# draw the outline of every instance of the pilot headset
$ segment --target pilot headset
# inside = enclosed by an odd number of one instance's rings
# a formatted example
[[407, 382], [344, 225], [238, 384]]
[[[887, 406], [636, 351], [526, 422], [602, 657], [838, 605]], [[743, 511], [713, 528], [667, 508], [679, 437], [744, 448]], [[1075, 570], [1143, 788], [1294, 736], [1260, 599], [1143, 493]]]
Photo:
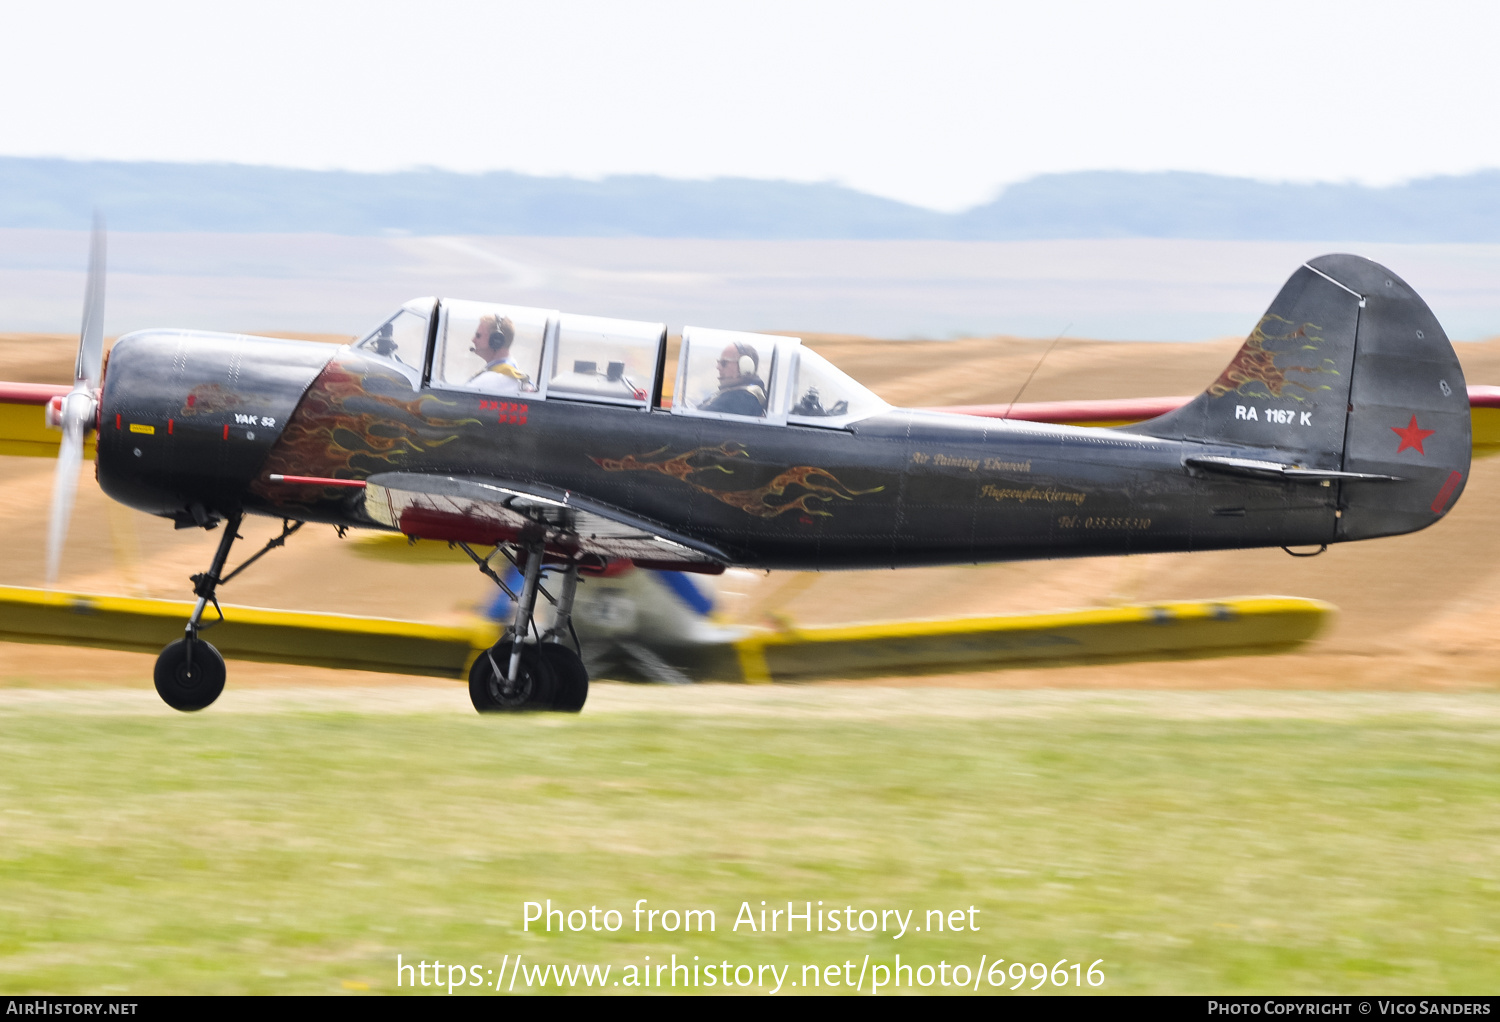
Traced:
[[758, 361], [753, 347], [745, 343], [736, 343], [735, 347], [740, 355], [737, 366], [740, 376], [752, 375], [758, 367]]
[[488, 337], [488, 342], [491, 347], [497, 349], [505, 347], [513, 343], [514, 337], [514, 327], [509, 317], [499, 317], [490, 329]]

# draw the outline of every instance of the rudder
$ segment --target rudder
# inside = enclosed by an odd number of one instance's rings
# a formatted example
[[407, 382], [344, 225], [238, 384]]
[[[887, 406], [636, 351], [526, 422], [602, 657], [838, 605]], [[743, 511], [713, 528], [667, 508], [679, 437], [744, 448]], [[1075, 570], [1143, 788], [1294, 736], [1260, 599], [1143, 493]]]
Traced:
[[1464, 374], [1451, 343], [1429, 307], [1404, 280], [1377, 263], [1353, 255], [1329, 255], [1309, 264], [1363, 295], [1343, 457], [1344, 471], [1398, 477], [1394, 482], [1345, 481], [1342, 485], [1338, 540], [1350, 540], [1405, 533], [1421, 529], [1443, 517], [1458, 499], [1468, 478], [1472, 453], [1472, 423]]

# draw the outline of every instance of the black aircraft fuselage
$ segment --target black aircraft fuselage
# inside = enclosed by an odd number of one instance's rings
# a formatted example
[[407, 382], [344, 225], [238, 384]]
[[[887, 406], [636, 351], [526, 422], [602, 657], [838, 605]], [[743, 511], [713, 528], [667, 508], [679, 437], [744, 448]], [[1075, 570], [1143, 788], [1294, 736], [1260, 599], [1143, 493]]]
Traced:
[[576, 397], [484, 394], [434, 380], [437, 307], [426, 351], [404, 363], [367, 349], [231, 335], [146, 330], [116, 343], [104, 375], [97, 427], [99, 481], [111, 498], [189, 526], [244, 512], [357, 527], [393, 528], [425, 538], [497, 543], [515, 541], [517, 531], [496, 520], [380, 519], [360, 484], [387, 477], [480, 480], [562, 500], [575, 495], [707, 552], [707, 561], [765, 568], [865, 568], [1228, 548], [1318, 545], [1410, 531], [1441, 518], [1461, 494], [1470, 461], [1469, 414], [1462, 372], [1436, 319], [1410, 288], [1383, 268], [1355, 256], [1329, 256], [1298, 270], [1224, 374], [1192, 403], [1169, 415], [1128, 429], [1088, 429], [887, 408], [835, 428], [675, 414], [660, 402], [662, 357], [643, 406], [598, 403]]

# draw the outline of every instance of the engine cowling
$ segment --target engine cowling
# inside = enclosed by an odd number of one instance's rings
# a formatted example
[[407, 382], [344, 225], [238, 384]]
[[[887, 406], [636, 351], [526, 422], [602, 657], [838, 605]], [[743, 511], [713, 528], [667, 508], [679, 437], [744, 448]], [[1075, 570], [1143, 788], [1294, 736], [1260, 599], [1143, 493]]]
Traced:
[[139, 510], [194, 525], [241, 510], [245, 493], [308, 387], [337, 349], [327, 344], [197, 331], [149, 330], [120, 337], [110, 354], [100, 399], [97, 458], [99, 484], [110, 497]]

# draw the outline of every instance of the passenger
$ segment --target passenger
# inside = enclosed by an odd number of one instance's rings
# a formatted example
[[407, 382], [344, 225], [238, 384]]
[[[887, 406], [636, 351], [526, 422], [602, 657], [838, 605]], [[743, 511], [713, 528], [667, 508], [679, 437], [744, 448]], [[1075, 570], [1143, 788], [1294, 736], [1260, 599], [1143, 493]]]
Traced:
[[516, 395], [534, 389], [530, 377], [522, 371], [511, 356], [511, 347], [514, 340], [515, 328], [510, 318], [485, 315], [480, 318], [471, 345], [471, 351], [485, 361], [485, 367], [468, 381], [470, 385], [486, 392], [505, 395]]
[[720, 389], [713, 397], [699, 406], [700, 411], [740, 415], [751, 417], [764, 417], [767, 409], [767, 395], [765, 382], [758, 375], [759, 354], [753, 346], [746, 343], [733, 343], [724, 348], [717, 362]]

